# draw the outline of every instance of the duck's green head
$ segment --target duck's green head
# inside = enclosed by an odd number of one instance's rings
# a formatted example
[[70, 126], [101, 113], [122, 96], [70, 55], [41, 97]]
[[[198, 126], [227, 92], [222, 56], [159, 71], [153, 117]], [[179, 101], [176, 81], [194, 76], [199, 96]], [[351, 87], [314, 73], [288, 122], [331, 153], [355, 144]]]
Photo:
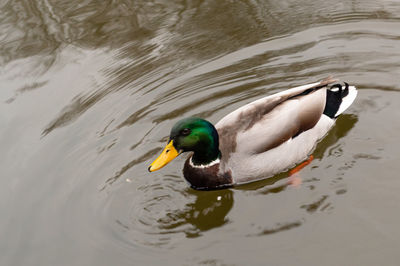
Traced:
[[171, 130], [171, 131], [168, 143], [158, 158], [152, 163], [148, 169], [150, 172], [155, 171], [163, 167], [183, 152], [193, 151], [194, 153], [191, 161], [196, 165], [208, 164], [220, 156], [218, 134], [214, 126], [209, 122], [203, 119], [194, 117], [190, 117], [181, 120], [176, 123]]

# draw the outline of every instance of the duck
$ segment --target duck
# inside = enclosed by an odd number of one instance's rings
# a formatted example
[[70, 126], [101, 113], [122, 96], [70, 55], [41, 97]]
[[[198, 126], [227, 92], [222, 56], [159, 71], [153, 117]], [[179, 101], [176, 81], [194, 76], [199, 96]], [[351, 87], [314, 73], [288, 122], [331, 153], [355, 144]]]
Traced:
[[147, 169], [151, 172], [159, 170], [181, 154], [187, 152], [191, 152], [184, 164], [183, 171], [184, 178], [193, 189], [200, 190], [211, 190], [229, 188], [269, 178], [277, 174], [288, 170], [307, 159], [318, 143], [334, 125], [336, 120], [353, 102], [357, 95], [357, 88], [345, 82], [341, 82], [329, 76], [321, 81], [285, 90], [262, 98], [249, 103], [226, 115], [214, 125], [207, 120], [197, 117], [189, 117], [177, 121], [171, 129], [167, 144], [161, 153]]

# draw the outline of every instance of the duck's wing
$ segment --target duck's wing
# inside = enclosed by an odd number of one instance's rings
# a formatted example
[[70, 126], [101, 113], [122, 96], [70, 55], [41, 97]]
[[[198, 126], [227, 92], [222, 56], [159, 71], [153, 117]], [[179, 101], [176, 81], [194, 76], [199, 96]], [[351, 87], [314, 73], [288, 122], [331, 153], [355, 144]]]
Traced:
[[244, 154], [255, 154], [264, 152], [276, 147], [290, 139], [311, 128], [316, 125], [323, 113], [326, 101], [326, 97], [327, 85], [337, 81], [331, 78], [328, 78], [320, 82], [306, 85], [287, 90], [252, 102], [232, 112], [223, 118], [215, 125], [220, 137], [220, 148], [223, 160], [227, 161], [232, 153], [239, 152]]

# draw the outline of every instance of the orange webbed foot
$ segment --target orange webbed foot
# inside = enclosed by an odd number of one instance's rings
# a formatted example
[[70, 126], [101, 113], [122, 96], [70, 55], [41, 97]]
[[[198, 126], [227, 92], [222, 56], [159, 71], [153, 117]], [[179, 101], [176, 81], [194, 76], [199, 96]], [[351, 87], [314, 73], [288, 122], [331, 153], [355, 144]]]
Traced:
[[295, 187], [299, 187], [302, 183], [302, 180], [298, 173], [299, 173], [301, 169], [302, 169], [306, 166], [311, 163], [311, 162], [314, 158], [313, 155], [310, 155], [308, 159], [300, 164], [296, 166], [296, 167], [289, 171], [289, 182], [288, 180], [289, 185], [291, 185]]

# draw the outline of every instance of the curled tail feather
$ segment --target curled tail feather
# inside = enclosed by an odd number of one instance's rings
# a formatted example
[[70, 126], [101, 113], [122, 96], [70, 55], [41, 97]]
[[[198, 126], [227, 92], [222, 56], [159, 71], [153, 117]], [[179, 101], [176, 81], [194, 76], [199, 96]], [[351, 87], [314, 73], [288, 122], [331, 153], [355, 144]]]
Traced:
[[341, 83], [335, 84], [330, 87], [327, 91], [326, 101], [326, 105], [323, 113], [331, 118], [336, 118], [348, 108], [353, 102], [357, 95], [357, 89], [353, 86], [349, 86], [349, 83], [344, 82], [344, 89]]

